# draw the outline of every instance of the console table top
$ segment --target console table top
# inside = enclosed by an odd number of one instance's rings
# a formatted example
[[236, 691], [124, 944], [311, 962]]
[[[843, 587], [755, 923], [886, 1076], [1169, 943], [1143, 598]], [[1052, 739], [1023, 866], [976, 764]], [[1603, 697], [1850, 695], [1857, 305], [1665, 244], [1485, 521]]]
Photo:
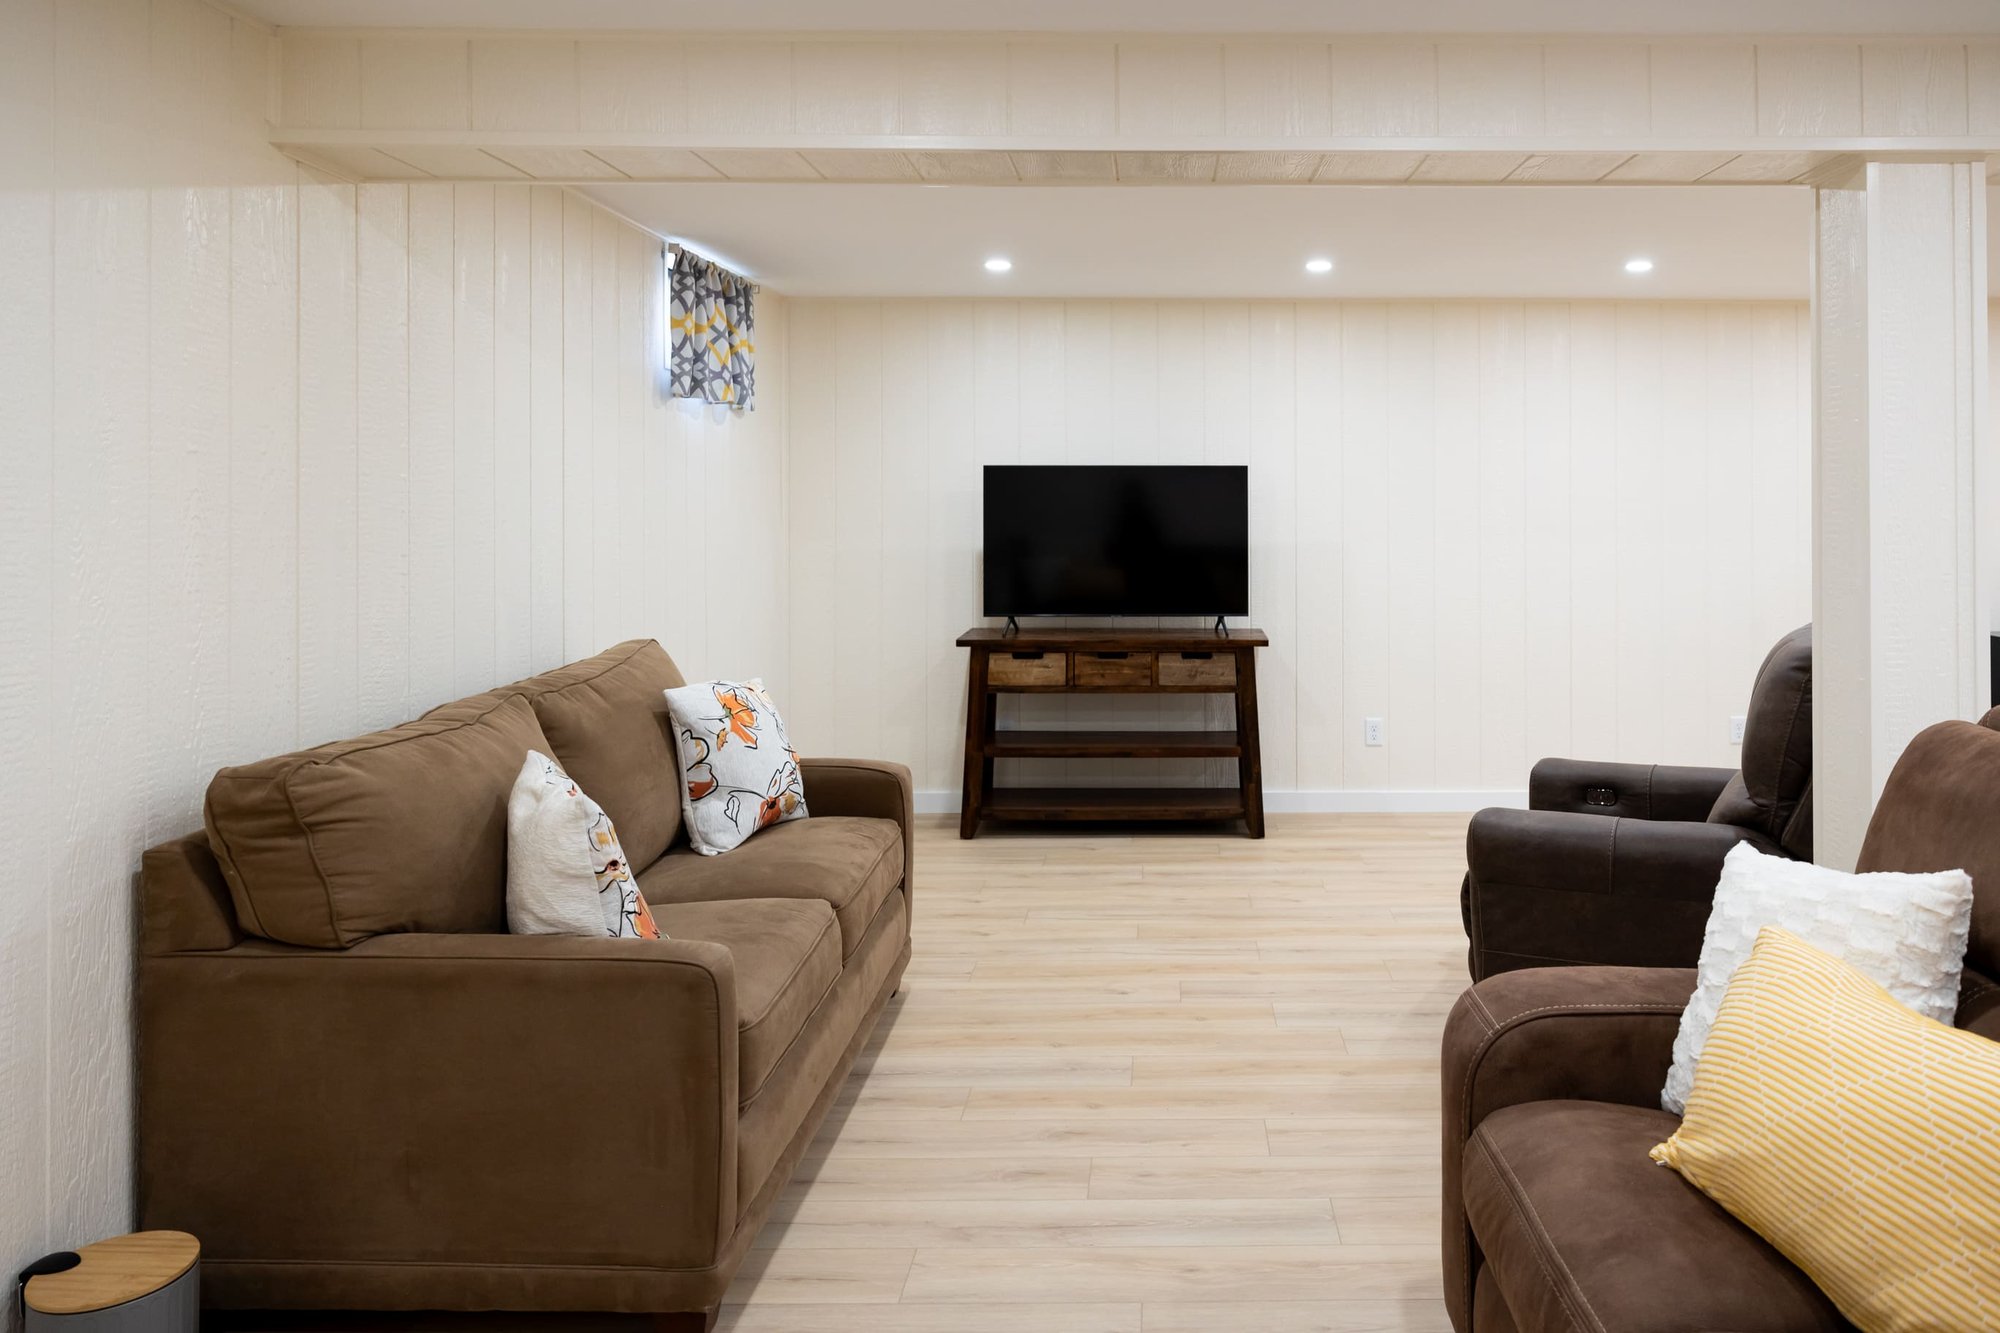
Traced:
[[999, 627], [976, 627], [966, 630], [956, 641], [957, 646], [1002, 649], [1137, 651], [1211, 651], [1222, 648], [1255, 648], [1268, 646], [1269, 638], [1262, 629], [1231, 626], [1222, 635], [1205, 626], [1176, 629], [1124, 628], [1025, 628], [1011, 632]]

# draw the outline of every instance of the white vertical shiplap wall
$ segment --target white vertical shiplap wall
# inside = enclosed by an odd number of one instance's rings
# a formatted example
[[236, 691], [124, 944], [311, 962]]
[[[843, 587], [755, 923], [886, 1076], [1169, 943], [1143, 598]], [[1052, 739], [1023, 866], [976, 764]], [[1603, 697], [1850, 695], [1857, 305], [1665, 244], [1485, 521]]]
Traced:
[[[1520, 792], [1532, 760], [1544, 754], [1729, 764], [1728, 717], [1741, 712], [1763, 651], [1810, 612], [1808, 341], [1804, 306], [1788, 303], [887, 301], [795, 300], [790, 341], [791, 725], [802, 749], [882, 755], [909, 763], [934, 804], [956, 799], [963, 717], [963, 653], [952, 640], [978, 617], [979, 467], [1006, 462], [1241, 462], [1251, 466], [1252, 616], [1274, 639], [1259, 661], [1266, 781], [1278, 807], [1394, 803], [1402, 792], [1450, 806], [1467, 794]], [[1027, 697], [1012, 711], [1043, 726], [1190, 725], [1200, 702]], [[1039, 761], [1038, 781], [1114, 782], [1134, 769], [1090, 761]], [[1213, 782], [1221, 766], [1152, 766], [1150, 780]], [[1388, 745], [1362, 744], [1366, 716], [1386, 718]]]
[[6, 772], [0, 827], [0, 1266], [129, 1226], [131, 881], [144, 846], [198, 828], [200, 796], [214, 768], [394, 722], [442, 701], [642, 635], [659, 636], [689, 671], [784, 677], [783, 302], [768, 294], [759, 308], [766, 366], [759, 412], [710, 415], [662, 397], [659, 243], [558, 186], [350, 184], [303, 170], [264, 142], [272, 35], [197, 0], [20, 0], [0, 8], [0, 527], [0, 725]]

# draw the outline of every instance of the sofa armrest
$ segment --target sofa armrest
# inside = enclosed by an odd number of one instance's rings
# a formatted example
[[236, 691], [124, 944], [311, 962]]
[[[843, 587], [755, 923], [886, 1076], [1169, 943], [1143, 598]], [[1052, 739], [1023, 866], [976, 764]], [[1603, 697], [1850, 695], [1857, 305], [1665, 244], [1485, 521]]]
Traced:
[[444, 1269], [509, 1265], [556, 1282], [559, 1271], [700, 1269], [714, 1264], [736, 1225], [737, 995], [731, 952], [712, 942], [543, 936], [395, 934], [324, 952], [249, 940], [227, 950], [145, 956], [138, 978], [138, 1188], [142, 1225], [197, 1233], [225, 1304], [256, 1303], [267, 1278], [288, 1263]]
[[1682, 1011], [1695, 988], [1695, 973], [1689, 969], [1588, 967], [1518, 970], [1480, 982], [1462, 995], [1447, 1019], [1441, 1053], [1442, 1079], [1443, 1235], [1446, 1295], [1455, 1328], [1468, 1329], [1477, 1253], [1463, 1210], [1461, 1165], [1466, 1141], [1486, 1115], [1507, 1106], [1545, 1100], [1576, 1099], [1658, 1107]]
[[870, 817], [894, 820], [900, 828], [903, 851], [903, 887], [906, 911], [913, 906], [913, 779], [908, 767], [893, 762], [837, 758], [809, 758], [799, 761], [808, 808], [812, 814]]
[[1773, 855], [1785, 855], [1772, 841], [1733, 825], [1603, 818], [1572, 813], [1491, 809], [1476, 814], [1468, 830], [1464, 911], [1475, 979], [1515, 968], [1554, 965], [1692, 967], [1697, 956], [1725, 855], [1741, 841]]
[[[1703, 822], [1736, 770], [1691, 766], [1649, 765], [1547, 758], [1532, 767], [1529, 783], [1529, 809], [1650, 820]], [[1598, 803], [1587, 799], [1587, 793], [1598, 793]], [[1602, 803], [1608, 792], [1610, 804]]]

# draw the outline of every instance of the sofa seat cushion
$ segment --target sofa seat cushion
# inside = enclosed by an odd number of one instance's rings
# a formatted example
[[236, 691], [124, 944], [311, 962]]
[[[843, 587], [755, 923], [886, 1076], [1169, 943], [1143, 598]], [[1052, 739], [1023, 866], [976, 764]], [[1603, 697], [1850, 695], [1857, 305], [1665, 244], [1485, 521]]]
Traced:
[[1849, 1333], [1851, 1328], [1827, 1297], [1772, 1247], [1673, 1172], [1651, 1163], [1647, 1153], [1677, 1128], [1678, 1118], [1662, 1110], [1582, 1101], [1544, 1101], [1503, 1108], [1480, 1122], [1462, 1159], [1466, 1215], [1495, 1282], [1522, 1333], [1560, 1330], [1593, 1333], [1685, 1333], [1689, 1330], [1728, 1330], [1732, 1333]]
[[640, 874], [640, 889], [653, 905], [760, 898], [818, 899], [830, 905], [840, 925], [842, 960], [852, 955], [884, 900], [900, 881], [904, 862], [900, 831], [895, 822], [873, 818], [826, 816], [784, 822], [764, 829], [735, 849], [720, 856], [701, 856], [683, 843]]
[[730, 950], [734, 961], [737, 998], [739, 1104], [748, 1104], [764, 1086], [841, 974], [840, 937], [831, 907], [821, 901], [793, 899], [746, 899], [726, 902], [691, 902], [656, 907], [657, 924], [669, 938], [717, 943]]

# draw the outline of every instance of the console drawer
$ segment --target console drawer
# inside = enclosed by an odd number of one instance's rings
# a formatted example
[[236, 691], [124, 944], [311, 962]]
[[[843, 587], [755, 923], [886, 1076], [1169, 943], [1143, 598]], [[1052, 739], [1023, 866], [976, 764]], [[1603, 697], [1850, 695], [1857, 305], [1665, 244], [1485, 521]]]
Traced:
[[1003, 650], [991, 653], [988, 662], [988, 680], [994, 686], [1062, 687], [1067, 681], [1067, 655], [1061, 651], [1038, 652], [1012, 652]]
[[1157, 683], [1163, 687], [1185, 687], [1206, 686], [1233, 688], [1236, 682], [1236, 654], [1229, 652], [1206, 653], [1162, 652], [1158, 654]]
[[1152, 684], [1153, 654], [1149, 652], [1132, 652], [1120, 653], [1079, 651], [1074, 654], [1074, 682], [1079, 687], [1146, 687]]

